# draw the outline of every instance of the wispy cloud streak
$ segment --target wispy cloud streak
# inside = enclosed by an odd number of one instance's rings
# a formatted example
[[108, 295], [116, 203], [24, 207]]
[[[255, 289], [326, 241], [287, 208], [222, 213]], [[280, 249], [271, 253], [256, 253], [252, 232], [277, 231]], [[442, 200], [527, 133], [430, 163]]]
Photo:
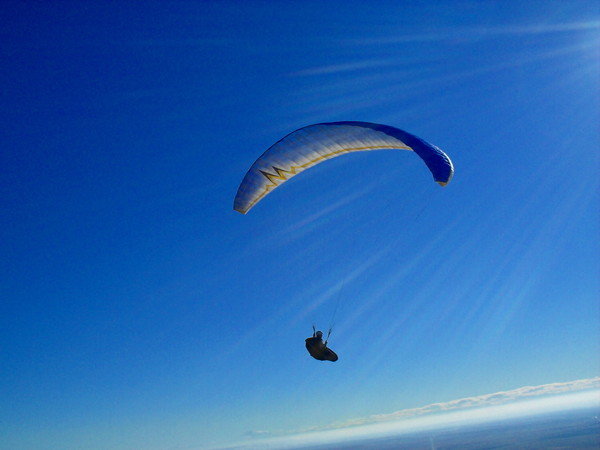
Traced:
[[392, 65], [398, 65], [398, 59], [386, 59], [384, 60], [369, 60], [344, 63], [321, 66], [314, 67], [301, 70], [291, 73], [290, 76], [309, 76], [318, 75], [337, 74], [347, 72], [353, 72], [359, 70], [377, 68]]
[[454, 40], [465, 41], [489, 38], [494, 38], [500, 36], [518, 36], [580, 31], [592, 30], [596, 30], [600, 28], [600, 21], [587, 21], [583, 22], [550, 24], [538, 24], [519, 26], [507, 26], [477, 27], [458, 29], [441, 30], [433, 33], [411, 34], [404, 35], [355, 39], [351, 39], [347, 40], [348, 43], [357, 44], [399, 44], [403, 43]]

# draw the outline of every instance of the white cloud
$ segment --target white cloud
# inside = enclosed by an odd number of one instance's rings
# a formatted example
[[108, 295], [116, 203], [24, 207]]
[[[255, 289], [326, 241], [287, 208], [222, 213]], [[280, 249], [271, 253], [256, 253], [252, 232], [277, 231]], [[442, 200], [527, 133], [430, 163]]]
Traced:
[[249, 437], [261, 437], [263, 438], [272, 434], [271, 432], [264, 430], [252, 430], [245, 433], [245, 435]]
[[[561, 383], [554, 383], [537, 386], [527, 386], [512, 390], [458, 399], [447, 402], [430, 404], [422, 407], [405, 409], [387, 414], [380, 414], [303, 430], [286, 433], [271, 433], [279, 436], [253, 442], [249, 447], [256, 448], [284, 448], [312, 444], [362, 438], [371, 436], [410, 431], [459, 423], [473, 422], [498, 419], [504, 417], [517, 417], [544, 411], [556, 411], [581, 406], [600, 405], [600, 377], [590, 378]], [[249, 448], [243, 445], [235, 448]]]
[[383, 422], [432, 414], [472, 408], [479, 408], [504, 404], [535, 397], [568, 393], [591, 389], [600, 389], [600, 377], [561, 383], [554, 383], [537, 386], [527, 386], [512, 390], [454, 400], [447, 402], [430, 404], [422, 407], [400, 410], [392, 413], [375, 415], [328, 426], [305, 431], [333, 429]]

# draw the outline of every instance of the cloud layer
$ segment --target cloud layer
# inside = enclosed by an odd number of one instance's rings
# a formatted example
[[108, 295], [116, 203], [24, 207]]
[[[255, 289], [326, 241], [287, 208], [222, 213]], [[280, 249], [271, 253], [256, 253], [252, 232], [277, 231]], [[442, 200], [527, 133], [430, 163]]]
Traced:
[[416, 417], [430, 414], [475, 408], [479, 408], [504, 404], [535, 397], [571, 393], [584, 390], [600, 388], [600, 377], [590, 378], [561, 383], [554, 383], [537, 386], [527, 386], [512, 390], [453, 400], [448, 402], [431, 404], [421, 407], [401, 410], [387, 414], [382, 414], [356, 419], [342, 423], [330, 425], [319, 429], [332, 429], [376, 423]]
[[341, 432], [345, 430], [354, 430], [366, 425], [376, 425], [396, 422], [401, 423], [426, 416], [428, 417], [443, 413], [469, 411], [477, 409], [510, 404], [525, 400], [546, 398], [585, 391], [600, 390], [600, 377], [582, 379], [568, 382], [554, 383], [536, 386], [525, 386], [517, 389], [463, 398], [441, 403], [435, 403], [416, 408], [403, 409], [392, 413], [374, 415], [342, 422], [338, 422], [322, 426], [282, 433], [261, 431], [257, 433], [248, 432], [248, 435], [265, 438], [269, 435], [280, 438], [284, 436], [293, 437], [292, 435], [299, 437], [305, 434], [312, 434], [316, 432]]

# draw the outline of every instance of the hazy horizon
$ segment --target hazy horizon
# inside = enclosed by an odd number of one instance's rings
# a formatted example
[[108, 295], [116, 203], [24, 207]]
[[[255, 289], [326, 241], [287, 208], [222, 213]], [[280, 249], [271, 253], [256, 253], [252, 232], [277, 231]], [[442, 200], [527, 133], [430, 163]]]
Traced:
[[352, 420], [345, 423], [335, 423], [312, 429], [281, 432], [270, 432], [266, 430], [257, 430], [248, 433], [249, 440], [232, 442], [227, 446], [214, 448], [299, 448], [328, 445], [335, 445], [341, 447], [366, 439], [376, 439], [450, 427], [462, 427], [489, 422], [497, 422], [559, 412], [566, 412], [586, 408], [594, 411], [596, 415], [600, 414], [600, 377], [587, 380], [578, 380], [568, 383], [557, 383], [544, 386], [528, 386], [510, 391], [453, 400], [444, 404], [427, 405], [417, 408]]

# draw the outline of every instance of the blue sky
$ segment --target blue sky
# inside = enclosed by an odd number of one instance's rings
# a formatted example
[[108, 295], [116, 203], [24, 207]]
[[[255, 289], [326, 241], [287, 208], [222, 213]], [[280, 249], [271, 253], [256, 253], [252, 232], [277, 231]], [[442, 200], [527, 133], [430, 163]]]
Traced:
[[[292, 430], [510, 389], [596, 377], [600, 368], [598, 197], [600, 100], [598, 91], [600, 11], [597, 2], [449, 2], [316, 3], [224, 2], [57, 4], [2, 2], [0, 124], [2, 133], [0, 302], [0, 432], [9, 448], [123, 447], [127, 448], [216, 445], [239, 439], [250, 430]], [[402, 128], [438, 145], [452, 157], [457, 172], [449, 187], [439, 188], [416, 156], [406, 152], [360, 152], [329, 161], [291, 180], [244, 216], [232, 211], [233, 197], [246, 170], [265, 149], [289, 132], [306, 124], [340, 120], [372, 121]], [[339, 294], [341, 301], [330, 346], [341, 356], [335, 365], [310, 360], [303, 346], [312, 324], [327, 328]]]

